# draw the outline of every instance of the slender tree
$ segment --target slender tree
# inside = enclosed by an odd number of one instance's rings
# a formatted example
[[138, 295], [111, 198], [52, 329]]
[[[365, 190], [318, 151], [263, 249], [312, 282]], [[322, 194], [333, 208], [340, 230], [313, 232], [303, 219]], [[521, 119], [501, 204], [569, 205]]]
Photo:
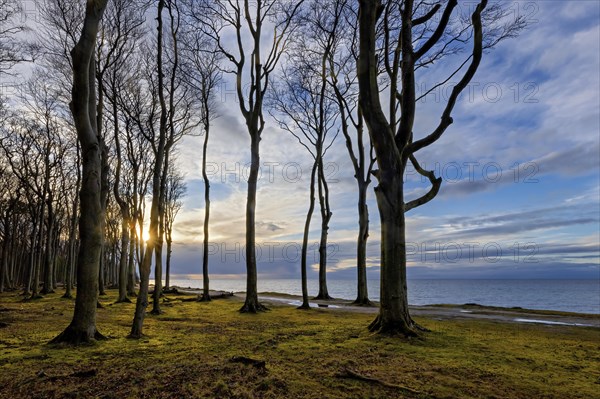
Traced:
[[162, 169], [164, 165], [166, 140], [167, 140], [168, 114], [167, 102], [165, 98], [163, 64], [163, 14], [165, 7], [165, 0], [159, 0], [157, 10], [157, 45], [156, 62], [158, 74], [157, 81], [157, 87], [160, 113], [158, 138], [157, 142], [153, 142], [152, 145], [155, 150], [155, 157], [152, 178], [152, 200], [150, 218], [149, 238], [145, 250], [142, 263], [140, 267], [140, 287], [136, 303], [136, 308], [129, 338], [141, 338], [143, 334], [143, 323], [148, 303], [148, 295], [149, 281], [152, 259], [159, 237], [159, 202], [161, 199], [161, 183]]
[[[225, 71], [234, 76], [239, 107], [246, 124], [250, 139], [250, 153], [251, 157], [246, 206], [246, 270], [247, 274], [246, 299], [240, 311], [254, 313], [265, 310], [265, 306], [259, 303], [257, 288], [256, 233], [255, 227], [256, 211], [256, 198], [260, 161], [260, 141], [265, 125], [263, 110], [264, 99], [269, 86], [271, 76], [287, 46], [294, 27], [293, 21], [303, 1], [273, 0], [260, 0], [256, 1], [246, 0], [199, 1], [197, 11], [193, 13], [207, 35], [213, 39], [218, 49], [229, 62], [232, 68]], [[234, 49], [229, 49], [224, 39], [225, 32], [233, 33], [236, 39]], [[269, 38], [270, 45], [265, 42], [266, 38], [263, 30], [268, 27], [273, 33], [273, 38]]]
[[170, 281], [171, 261], [173, 237], [172, 233], [175, 220], [183, 205], [182, 198], [185, 196], [187, 188], [185, 184], [184, 177], [179, 170], [178, 171], [172, 162], [169, 166], [167, 178], [167, 183], [165, 193], [165, 201], [164, 224], [166, 246], [165, 275], [165, 285], [164, 289], [168, 290], [170, 286]]
[[218, 117], [217, 104], [215, 100], [215, 93], [222, 81], [221, 63], [222, 55], [203, 31], [194, 25], [194, 6], [187, 3], [186, 8], [186, 14], [189, 21], [188, 28], [183, 37], [184, 74], [197, 93], [198, 101], [200, 105], [200, 118], [203, 134], [202, 159], [202, 173], [204, 184], [204, 198], [205, 202], [203, 228], [203, 255], [202, 262], [203, 284], [203, 292], [200, 298], [201, 301], [210, 301], [209, 272], [209, 248], [210, 238], [209, 234], [210, 214], [210, 181], [207, 173], [208, 149], [212, 121]]
[[353, 2], [346, 0], [336, 0], [334, 3], [337, 10], [336, 18], [339, 20], [335, 30], [331, 30], [331, 34], [337, 37], [336, 45], [330, 53], [329, 64], [330, 82], [339, 111], [340, 117], [340, 127], [346, 142], [347, 151], [354, 170], [354, 177], [357, 183], [358, 195], [358, 229], [356, 253], [357, 275], [357, 297], [353, 304], [363, 306], [368, 306], [372, 305], [368, 295], [366, 258], [367, 242], [369, 235], [369, 214], [367, 202], [367, 194], [375, 161], [372, 145], [367, 135], [368, 144], [365, 146], [364, 127], [364, 121], [358, 103], [358, 92], [356, 86], [356, 66], [358, 54], [357, 44], [358, 38], [358, 27], [350, 21], [356, 21], [357, 6]]

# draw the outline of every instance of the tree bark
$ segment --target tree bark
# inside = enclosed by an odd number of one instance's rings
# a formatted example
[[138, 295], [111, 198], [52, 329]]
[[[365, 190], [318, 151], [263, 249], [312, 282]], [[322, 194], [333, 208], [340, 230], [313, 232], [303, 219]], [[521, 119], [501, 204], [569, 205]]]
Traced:
[[240, 311], [243, 313], [255, 313], [266, 310], [265, 306], [259, 303], [257, 289], [257, 270], [255, 240], [255, 221], [256, 199], [258, 176], [260, 164], [259, 148], [260, 138], [258, 132], [250, 130], [251, 142], [251, 162], [250, 171], [248, 179], [248, 187], [246, 211], [246, 255], [247, 277], [246, 297], [245, 302]]
[[54, 285], [53, 281], [54, 271], [54, 256], [53, 249], [54, 241], [55, 217], [52, 202], [52, 195], [49, 193], [47, 201], [47, 206], [48, 210], [47, 221], [46, 247], [45, 251], [44, 282], [42, 294], [54, 293]]
[[140, 288], [136, 303], [136, 309], [129, 338], [140, 339], [143, 335], [143, 323], [148, 303], [148, 297], [149, 279], [154, 251], [158, 243], [160, 218], [159, 207], [162, 195], [161, 190], [161, 185], [162, 169], [164, 165], [167, 124], [167, 108], [164, 93], [163, 52], [163, 22], [162, 15], [165, 5], [165, 0], [159, 0], [157, 11], [157, 26], [158, 31], [157, 42], [158, 93], [160, 105], [160, 116], [159, 139], [153, 171], [152, 203], [151, 207], [149, 236], [140, 270]]
[[80, 244], [77, 268], [77, 294], [73, 318], [66, 330], [50, 342], [55, 343], [80, 344], [103, 338], [96, 328], [96, 308], [98, 300], [98, 280], [100, 251], [102, 242], [102, 225], [101, 180], [102, 167], [101, 156], [102, 149], [98, 141], [96, 121], [95, 68], [94, 51], [99, 24], [106, 6], [107, 0], [87, 0], [86, 14], [80, 39], [71, 53], [73, 64], [73, 83], [71, 109], [82, 150], [82, 184], [80, 192], [81, 214], [79, 224]]
[[[358, 75], [360, 96], [359, 103], [371, 136], [380, 170], [377, 171], [378, 185], [375, 189], [381, 222], [381, 260], [380, 307], [379, 315], [368, 328], [372, 331], [409, 336], [416, 335], [416, 326], [409, 314], [406, 283], [406, 255], [403, 186], [403, 175], [402, 158], [396, 145], [394, 133], [391, 129], [383, 113], [379, 97], [377, 58], [376, 57], [376, 26], [379, 15], [382, 11], [381, 1], [360, 0], [359, 27], [360, 34], [359, 45]], [[412, 0], [404, 5], [412, 13]], [[403, 32], [411, 27], [403, 26]]]
[[321, 137], [321, 143], [318, 152], [319, 156], [317, 157], [318, 171], [319, 200], [321, 212], [321, 230], [319, 246], [319, 291], [315, 299], [327, 300], [332, 299], [328, 293], [326, 268], [327, 266], [327, 244], [329, 224], [332, 214], [330, 210], [329, 199], [329, 191], [323, 168], [322, 148], [323, 144]]
[[204, 182], [204, 188], [205, 210], [203, 230], [203, 264], [202, 268], [203, 276], [203, 294], [201, 300], [204, 301], [210, 301], [209, 276], [208, 264], [209, 256], [209, 230], [210, 208], [210, 182], [208, 177], [206, 168], [207, 164], [207, 153], [210, 129], [210, 112], [208, 103], [210, 100], [207, 96], [203, 96], [203, 104], [205, 111], [205, 122], [204, 131], [205, 135], [203, 145], [202, 175]]
[[358, 205], [359, 223], [359, 229], [357, 241], [357, 298], [352, 304], [368, 306], [372, 305], [368, 295], [366, 258], [367, 242], [369, 234], [369, 216], [367, 202], [367, 194], [368, 184], [360, 181], [358, 185], [359, 197]]
[[315, 206], [315, 184], [316, 174], [318, 167], [318, 163], [316, 159], [311, 172], [310, 189], [309, 208], [307, 212], [304, 229], [303, 238], [301, 258], [301, 273], [302, 295], [302, 304], [298, 309], [310, 309], [310, 305], [308, 296], [307, 271], [308, 266], [307, 261], [308, 244], [309, 238], [310, 226]]

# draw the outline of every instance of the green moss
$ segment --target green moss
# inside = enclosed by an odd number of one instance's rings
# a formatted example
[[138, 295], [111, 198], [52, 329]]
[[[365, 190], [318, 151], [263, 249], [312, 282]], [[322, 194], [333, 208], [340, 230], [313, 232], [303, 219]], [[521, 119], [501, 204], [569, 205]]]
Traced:
[[[48, 346], [47, 342], [61, 332], [72, 316], [73, 301], [60, 299], [61, 293], [51, 294], [38, 301], [23, 302], [15, 293], [0, 295], [0, 321], [9, 324], [0, 331], [0, 398], [29, 397], [181, 398], [402, 398], [406, 397], [463, 398], [594, 398], [600, 386], [600, 333], [597, 329], [560, 326], [526, 325], [487, 321], [418, 319], [419, 323], [432, 330], [423, 340], [404, 340], [371, 335], [366, 328], [373, 315], [322, 310], [299, 311], [291, 307], [273, 305], [270, 311], [256, 315], [238, 314], [239, 298], [217, 300], [207, 303], [177, 301], [172, 297], [163, 305], [164, 315], [146, 317], [144, 340], [127, 340], [135, 304], [111, 304], [117, 293], [110, 291], [101, 300], [105, 306], [98, 311], [98, 329], [110, 340], [79, 348]], [[235, 355], [266, 361], [266, 369], [229, 361]], [[347, 378], [347, 369], [379, 380], [393, 386]], [[419, 391], [417, 396], [397, 386]], [[95, 370], [83, 376], [74, 373]]]

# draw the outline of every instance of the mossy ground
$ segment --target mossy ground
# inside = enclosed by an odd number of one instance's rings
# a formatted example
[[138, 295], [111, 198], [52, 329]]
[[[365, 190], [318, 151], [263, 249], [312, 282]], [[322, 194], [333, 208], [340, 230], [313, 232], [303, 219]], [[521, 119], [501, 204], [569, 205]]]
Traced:
[[[135, 304], [111, 304], [117, 297], [113, 290], [109, 295], [101, 298], [104, 308], [98, 310], [98, 328], [109, 340], [77, 348], [46, 345], [71, 321], [73, 301], [60, 298], [61, 293], [51, 294], [40, 300], [23, 302], [16, 293], [0, 294], [0, 322], [8, 324], [0, 329], [0, 398], [9, 398], [213, 398], [488, 398], [598, 398], [600, 390], [600, 330], [591, 328], [513, 324], [488, 321], [417, 319], [418, 323], [432, 330], [420, 341], [371, 335], [366, 328], [373, 316], [368, 314], [320, 310], [301, 311], [287, 306], [273, 306], [271, 311], [255, 315], [237, 313], [241, 303], [236, 298], [215, 300], [209, 303], [179, 301], [171, 295], [163, 305], [164, 315], [146, 317], [145, 330], [147, 337], [141, 340], [127, 340]], [[347, 369], [395, 385], [421, 392], [415, 395], [402, 388], [342, 377]], [[230, 361], [236, 355], [266, 361], [266, 369]]]

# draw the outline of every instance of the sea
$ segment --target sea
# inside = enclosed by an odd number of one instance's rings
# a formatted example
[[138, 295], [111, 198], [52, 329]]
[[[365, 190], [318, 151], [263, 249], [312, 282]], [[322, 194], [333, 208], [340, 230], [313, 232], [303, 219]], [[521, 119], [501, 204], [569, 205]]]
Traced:
[[[595, 314], [600, 314], [600, 280], [476, 280], [408, 279], [408, 297], [410, 305], [457, 304], [474, 303], [487, 306], [512, 307], [541, 310], [551, 310]], [[258, 279], [258, 292], [272, 292], [301, 295], [300, 281], [295, 279]], [[348, 299], [356, 299], [356, 282], [351, 280], [330, 280], [328, 282], [328, 292], [333, 298]], [[244, 292], [246, 287], [245, 279], [210, 279], [210, 289], [232, 292]], [[202, 288], [202, 280], [187, 279], [183, 280], [171, 280], [171, 284], [179, 287]], [[379, 300], [379, 280], [368, 282], [369, 296], [373, 300]], [[318, 293], [318, 280], [308, 280], [309, 294], [313, 296]]]

